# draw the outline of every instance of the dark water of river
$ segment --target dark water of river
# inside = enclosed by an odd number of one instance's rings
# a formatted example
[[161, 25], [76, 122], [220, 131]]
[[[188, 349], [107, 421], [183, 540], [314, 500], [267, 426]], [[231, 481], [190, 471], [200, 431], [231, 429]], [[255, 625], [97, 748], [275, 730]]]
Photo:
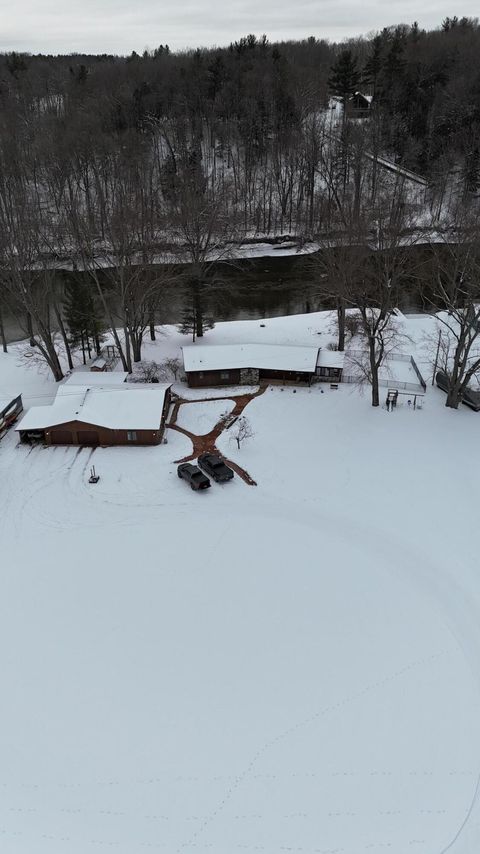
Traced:
[[[310, 259], [304, 256], [293, 255], [289, 256], [271, 256], [216, 265], [216, 277], [220, 282], [209, 292], [207, 309], [217, 322], [293, 315], [332, 308], [334, 302], [318, 295], [319, 286]], [[181, 289], [173, 287], [164, 295], [157, 323], [174, 324], [180, 323], [184, 301]], [[26, 334], [13, 317], [6, 314], [4, 319], [7, 341], [23, 339]], [[418, 311], [422, 306], [406, 292], [404, 304], [398, 307], [404, 311]], [[71, 274], [64, 271], [58, 271], [59, 283]]]

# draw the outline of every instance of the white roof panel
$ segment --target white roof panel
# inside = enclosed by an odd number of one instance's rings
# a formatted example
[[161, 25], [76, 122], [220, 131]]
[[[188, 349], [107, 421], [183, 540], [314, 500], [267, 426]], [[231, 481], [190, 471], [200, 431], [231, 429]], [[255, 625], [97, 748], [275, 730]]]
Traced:
[[305, 346], [291, 346], [263, 344], [204, 345], [195, 344], [187, 347], [182, 347], [185, 372], [250, 368], [305, 372], [315, 373], [318, 352], [318, 348]]
[[79, 385], [85, 387], [109, 387], [123, 384], [126, 380], [128, 373], [119, 371], [93, 371], [79, 369], [74, 371], [65, 381], [62, 385], [70, 385], [68, 386]]
[[157, 429], [160, 424], [166, 391], [171, 384], [159, 384], [154, 387], [145, 388], [101, 389], [78, 388], [68, 394], [65, 389], [58, 395], [51, 406], [31, 407], [15, 430], [17, 431], [45, 429], [72, 421], [77, 421], [110, 429], [130, 430]]
[[317, 367], [343, 368], [344, 365], [345, 353], [338, 351], [333, 351], [326, 349], [321, 349], [318, 355]]

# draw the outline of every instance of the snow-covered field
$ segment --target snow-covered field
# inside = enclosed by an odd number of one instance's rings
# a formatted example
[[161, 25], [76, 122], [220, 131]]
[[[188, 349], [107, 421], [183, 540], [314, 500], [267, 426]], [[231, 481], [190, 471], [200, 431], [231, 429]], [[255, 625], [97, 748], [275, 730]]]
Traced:
[[[183, 404], [180, 408], [176, 424], [197, 435], [203, 435], [208, 433], [213, 429], [220, 419], [222, 415], [230, 413], [234, 407], [233, 401], [229, 400], [212, 400], [204, 402], [196, 402]], [[216, 390], [220, 395], [223, 390]], [[228, 389], [223, 393], [228, 394]]]
[[[167, 444], [152, 448], [20, 448], [12, 431], [0, 442], [1, 549], [0, 646], [0, 850], [6, 854], [87, 854], [95, 851], [230, 854], [237, 852], [351, 854], [367, 851], [395, 854], [478, 854], [480, 839], [480, 810], [477, 796], [480, 767], [480, 588], [477, 541], [480, 484], [478, 462], [479, 415], [464, 408], [455, 413], [444, 408], [444, 394], [429, 385], [423, 409], [372, 410], [368, 395], [352, 387], [268, 390], [244, 409], [256, 435], [237, 450], [224, 433], [218, 445], [259, 483], [252, 488], [239, 479], [197, 495], [177, 478], [174, 461], [190, 452], [190, 440], [170, 429]], [[324, 315], [218, 325], [204, 342], [269, 341], [326, 346], [330, 339]], [[0, 393], [24, 391], [27, 404], [48, 402], [56, 387], [19, 366], [15, 354], [0, 357]], [[182, 405], [191, 432], [204, 433], [226, 401]], [[183, 340], [172, 329], [145, 358], [174, 354]], [[409, 334], [419, 342], [428, 321], [418, 317], [407, 321]], [[95, 487], [87, 483], [92, 463], [102, 478]], [[422, 370], [420, 347], [415, 356]]]

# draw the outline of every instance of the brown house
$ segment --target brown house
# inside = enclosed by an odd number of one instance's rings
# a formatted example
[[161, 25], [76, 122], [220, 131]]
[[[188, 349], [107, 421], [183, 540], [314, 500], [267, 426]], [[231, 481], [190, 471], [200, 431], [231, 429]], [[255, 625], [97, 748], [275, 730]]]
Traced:
[[280, 383], [310, 383], [315, 374], [319, 349], [314, 347], [271, 345], [267, 344], [201, 345], [196, 344], [183, 348], [184, 367], [188, 385], [192, 387], [203, 387], [237, 385], [254, 385], [263, 380]]
[[42, 441], [49, 445], [83, 445], [94, 446], [133, 445], [155, 445], [161, 442], [170, 403], [170, 385], [157, 385], [153, 388], [123, 386], [116, 388], [93, 388], [71, 387], [64, 385], [59, 388], [53, 405], [31, 408], [16, 429], [19, 433], [21, 441]]

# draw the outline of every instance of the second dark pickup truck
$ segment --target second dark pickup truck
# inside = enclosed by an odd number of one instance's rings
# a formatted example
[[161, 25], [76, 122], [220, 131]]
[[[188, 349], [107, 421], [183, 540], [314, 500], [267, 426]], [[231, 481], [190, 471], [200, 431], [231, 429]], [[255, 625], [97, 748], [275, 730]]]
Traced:
[[225, 482], [233, 479], [234, 475], [232, 469], [228, 467], [220, 457], [214, 454], [205, 453], [198, 457], [198, 466], [216, 482]]
[[188, 463], [178, 465], [177, 472], [179, 478], [184, 480], [189, 483], [192, 489], [196, 491], [208, 488], [211, 486], [209, 478], [196, 466]]

